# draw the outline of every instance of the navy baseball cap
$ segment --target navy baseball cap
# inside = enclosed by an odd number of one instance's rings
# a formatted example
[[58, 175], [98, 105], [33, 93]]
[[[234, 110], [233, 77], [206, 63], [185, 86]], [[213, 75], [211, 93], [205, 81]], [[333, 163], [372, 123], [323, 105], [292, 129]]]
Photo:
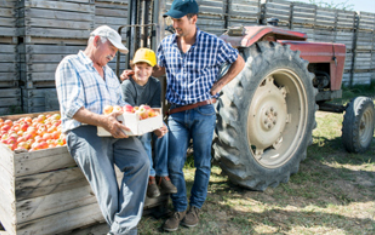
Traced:
[[198, 14], [199, 10], [199, 7], [196, 1], [194, 0], [175, 0], [172, 2], [171, 9], [162, 16], [165, 17], [169, 16], [173, 18], [177, 19], [181, 18], [190, 13], [197, 14]]

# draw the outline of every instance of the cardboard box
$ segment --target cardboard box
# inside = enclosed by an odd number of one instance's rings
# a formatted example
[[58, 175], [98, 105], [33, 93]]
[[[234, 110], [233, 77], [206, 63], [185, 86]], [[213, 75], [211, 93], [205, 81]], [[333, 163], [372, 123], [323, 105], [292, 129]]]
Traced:
[[[141, 120], [140, 119], [139, 115], [138, 115], [134, 113], [127, 113], [125, 112], [121, 115], [116, 118], [132, 131], [126, 132], [124, 133], [130, 136], [137, 136], [142, 135], [146, 133], [151, 132], [162, 127], [163, 127], [163, 117], [161, 108], [155, 108], [152, 110], [154, 110], [160, 114], [157, 116]], [[108, 137], [112, 136], [111, 134], [102, 127], [98, 127], [97, 130], [97, 135], [101, 137]]]

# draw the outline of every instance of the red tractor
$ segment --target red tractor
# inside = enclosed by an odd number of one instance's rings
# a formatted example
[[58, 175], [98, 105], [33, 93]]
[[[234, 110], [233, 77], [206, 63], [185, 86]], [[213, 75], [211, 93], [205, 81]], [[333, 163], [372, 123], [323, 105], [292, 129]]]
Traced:
[[[342, 92], [341, 87], [345, 58], [345, 45], [330, 43], [306, 42], [307, 34], [269, 26], [259, 27], [246, 27], [230, 30], [220, 37], [239, 50], [241, 55], [246, 60], [246, 65], [242, 72], [230, 83], [223, 90], [217, 105], [217, 120], [216, 137], [213, 144], [214, 157], [219, 163], [223, 171], [234, 184], [256, 190], [265, 190], [268, 186], [275, 187], [281, 182], [287, 182], [291, 174], [298, 172], [300, 162], [306, 158], [306, 149], [312, 142], [312, 131], [316, 127], [315, 112], [319, 110], [341, 113], [345, 112], [342, 131], [342, 138], [345, 148], [350, 152], [358, 153], [366, 151], [369, 147], [373, 138], [375, 113], [373, 101], [369, 98], [357, 97], [346, 106], [327, 103], [332, 99], [341, 98]], [[222, 69], [224, 74], [229, 65]]]

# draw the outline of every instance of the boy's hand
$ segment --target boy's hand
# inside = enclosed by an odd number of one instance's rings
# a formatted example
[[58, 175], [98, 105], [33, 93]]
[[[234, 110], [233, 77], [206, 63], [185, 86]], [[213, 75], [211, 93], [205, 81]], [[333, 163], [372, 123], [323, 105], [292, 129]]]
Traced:
[[168, 131], [168, 129], [164, 124], [164, 126], [154, 131], [154, 134], [158, 136], [158, 138], [162, 138]]
[[123, 113], [120, 111], [116, 111], [107, 116], [106, 126], [103, 126], [107, 131], [111, 133], [114, 138], [128, 138], [128, 134], [127, 136], [123, 131], [129, 131], [131, 130], [122, 124], [117, 120], [117, 116], [121, 115]]
[[134, 75], [134, 71], [132, 70], [124, 70], [122, 74], [120, 76], [121, 81], [128, 80], [130, 77], [130, 75]]

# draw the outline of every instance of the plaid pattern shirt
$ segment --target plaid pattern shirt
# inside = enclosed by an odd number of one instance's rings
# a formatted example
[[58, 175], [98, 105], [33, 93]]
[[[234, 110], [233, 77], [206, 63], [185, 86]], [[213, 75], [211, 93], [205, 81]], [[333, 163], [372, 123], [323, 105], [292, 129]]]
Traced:
[[225, 42], [221, 39], [213, 35], [201, 31], [197, 27], [196, 41], [184, 55], [178, 47], [176, 33], [165, 38], [160, 44], [157, 52], [158, 58], [158, 66], [166, 68], [167, 82], [167, 88], [166, 99], [173, 104], [184, 105], [191, 104], [218, 97], [218, 93], [213, 97], [210, 92], [213, 85], [216, 81], [222, 64], [235, 62], [239, 55], [238, 51]]
[[62, 132], [66, 132], [82, 125], [83, 124], [73, 119], [74, 114], [82, 107], [96, 114], [102, 114], [105, 105], [118, 105], [122, 106], [126, 104], [123, 100], [123, 97], [118, 78], [109, 66], [107, 65], [103, 67], [105, 81], [94, 68], [92, 60], [85, 55], [82, 50], [76, 55], [69, 55], [62, 60], [58, 66], [55, 74], [56, 86], [60, 107], [62, 122]]

